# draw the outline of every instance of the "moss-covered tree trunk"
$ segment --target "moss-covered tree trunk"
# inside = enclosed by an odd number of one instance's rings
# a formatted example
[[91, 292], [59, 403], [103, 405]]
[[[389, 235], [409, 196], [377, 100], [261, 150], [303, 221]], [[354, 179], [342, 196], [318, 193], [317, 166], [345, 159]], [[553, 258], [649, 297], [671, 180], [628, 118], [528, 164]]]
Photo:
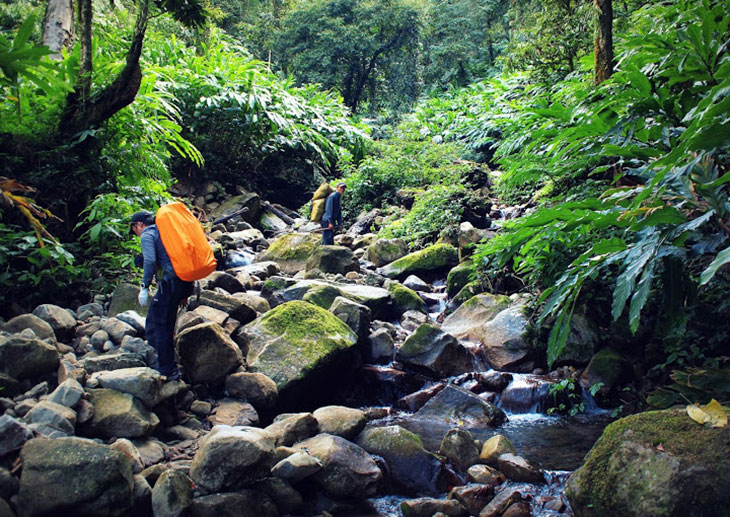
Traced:
[[594, 81], [596, 85], [601, 83], [607, 79], [612, 75], [614, 63], [612, 30], [613, 14], [612, 0], [594, 0], [594, 4], [596, 11], [596, 25], [594, 43]]

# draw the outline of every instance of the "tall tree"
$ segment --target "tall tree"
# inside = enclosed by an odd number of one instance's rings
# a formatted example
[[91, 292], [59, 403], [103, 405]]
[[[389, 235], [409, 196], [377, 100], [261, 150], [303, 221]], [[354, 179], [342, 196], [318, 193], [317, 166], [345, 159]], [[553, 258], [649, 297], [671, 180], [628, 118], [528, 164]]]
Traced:
[[[74, 90], [68, 95], [59, 126], [59, 137], [69, 138], [86, 129], [98, 127], [120, 110], [133, 102], [140, 87], [141, 79], [140, 57], [149, 18], [150, 0], [138, 0], [136, 21], [130, 45], [127, 51], [125, 65], [114, 80], [98, 92], [91, 96], [93, 72], [92, 51], [93, 11], [92, 0], [77, 0], [80, 41], [80, 66]], [[176, 19], [187, 26], [200, 27], [205, 23], [207, 13], [201, 0], [154, 0], [155, 5], [163, 12], [168, 12]]]
[[416, 45], [418, 40], [420, 15], [418, 7], [407, 0], [394, 0], [387, 2], [375, 0], [316, 0], [297, 5], [284, 17], [277, 45], [281, 63], [287, 72], [291, 72], [301, 83], [321, 83], [324, 87], [337, 89], [343, 97], [345, 104], [356, 112], [363, 99], [376, 100], [369, 97], [366, 87], [370, 86], [377, 96], [377, 78], [383, 68], [387, 66], [387, 61], [409, 53], [409, 49]]
[[61, 59], [61, 49], [70, 49], [73, 44], [74, 33], [73, 20], [73, 4], [72, 0], [49, 0], [46, 10], [43, 26], [43, 34], [42, 43], [47, 46], [53, 53], [54, 59]]
[[612, 0], [594, 0], [594, 4], [596, 11], [596, 22], [594, 42], [594, 80], [595, 84], [599, 84], [607, 79], [612, 75], [614, 66], [612, 26], [613, 22], [613, 9]]

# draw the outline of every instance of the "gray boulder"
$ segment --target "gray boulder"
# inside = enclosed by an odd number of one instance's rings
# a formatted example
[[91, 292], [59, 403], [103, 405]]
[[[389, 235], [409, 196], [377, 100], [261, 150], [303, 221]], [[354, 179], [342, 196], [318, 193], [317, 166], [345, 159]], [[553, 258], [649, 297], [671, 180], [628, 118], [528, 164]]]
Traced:
[[499, 470], [509, 479], [516, 482], [537, 483], [545, 483], [543, 473], [524, 458], [512, 453], [507, 453], [499, 456], [497, 460]]
[[134, 367], [94, 373], [89, 380], [87, 384], [114, 390], [132, 395], [141, 401], [150, 409], [172, 394], [163, 392], [164, 381], [163, 377], [159, 372], [147, 367]]
[[131, 465], [125, 456], [108, 446], [76, 438], [61, 438], [53, 440], [38, 438], [26, 443], [21, 453], [23, 467], [18, 498], [18, 507], [22, 516], [57, 515], [91, 515], [103, 517], [126, 516], [132, 507], [133, 497], [132, 492], [134, 484]]
[[337, 296], [329, 308], [331, 312], [345, 323], [357, 334], [359, 343], [364, 343], [366, 342], [371, 320], [371, 310], [366, 306], [350, 300], [342, 296]]
[[128, 310], [120, 313], [115, 316], [115, 318], [129, 325], [135, 329], [137, 335], [143, 335], [145, 331], [145, 318], [139, 315], [136, 311], [132, 310]]
[[90, 374], [100, 371], [107, 370], [112, 370], [137, 367], [143, 367], [146, 365], [143, 357], [135, 353], [116, 352], [98, 356], [86, 357], [80, 361], [83, 368]]
[[232, 399], [226, 398], [220, 400], [208, 419], [213, 425], [242, 426], [258, 426], [259, 422], [259, 417], [254, 407], [250, 403]]
[[275, 446], [290, 446], [296, 443], [311, 437], [318, 433], [318, 423], [311, 413], [304, 412], [293, 414], [283, 414], [274, 419], [274, 422], [265, 429], [274, 440]]
[[26, 424], [6, 414], [0, 417], [0, 457], [19, 449], [29, 440], [33, 437], [33, 432]]
[[317, 269], [324, 273], [340, 274], [344, 275], [351, 271], [359, 272], [360, 268], [359, 263], [349, 248], [342, 246], [317, 246], [306, 261], [306, 271]]
[[200, 305], [205, 305], [224, 312], [244, 325], [256, 318], [256, 311], [245, 299], [217, 291], [202, 290], [199, 301], [191, 302], [190, 308], [193, 309]]
[[268, 475], [274, 449], [272, 437], [264, 430], [251, 427], [232, 427], [220, 425], [214, 427], [201, 442], [191, 464], [190, 477], [203, 492], [211, 493], [243, 488]]
[[394, 340], [387, 328], [380, 328], [372, 332], [368, 337], [368, 343], [364, 355], [366, 361], [377, 363], [388, 363], [394, 358], [395, 348]]
[[27, 337], [17, 333], [7, 337], [0, 336], [0, 372], [18, 380], [29, 379], [35, 379], [56, 371], [59, 365], [59, 353], [56, 347], [38, 338]]
[[365, 450], [341, 437], [324, 434], [320, 434], [312, 438], [298, 443], [295, 448], [316, 457], [322, 464], [322, 469], [313, 475], [311, 479], [330, 496], [336, 498], [355, 498], [360, 499], [374, 495], [382, 474], [374, 460]]
[[101, 329], [107, 332], [111, 340], [116, 345], [120, 345], [124, 336], [131, 336], [133, 337], [137, 335], [137, 330], [131, 325], [115, 317], [102, 319]]
[[296, 452], [280, 461], [272, 467], [271, 471], [272, 475], [285, 479], [292, 483], [296, 483], [312, 475], [321, 470], [323, 466], [320, 460], [310, 454], [303, 452]]
[[19, 333], [26, 329], [30, 329], [40, 340], [47, 340], [52, 343], [56, 343], [56, 337], [51, 325], [39, 317], [33, 314], [22, 314], [11, 319], [3, 325], [2, 329], [10, 334]]
[[404, 517], [431, 517], [436, 516], [443, 517], [467, 517], [469, 514], [463, 505], [456, 499], [442, 499], [423, 497], [422, 498], [406, 500], [401, 503], [400, 509]]
[[364, 428], [367, 422], [367, 417], [364, 411], [342, 406], [325, 406], [319, 408], [312, 413], [318, 424], [319, 432], [343, 437], [344, 438], [350, 440], [357, 436]]
[[155, 484], [152, 490], [152, 506], [154, 517], [178, 517], [185, 514], [192, 502], [193, 496], [190, 478], [184, 473], [178, 470], [169, 469], [160, 475]]
[[185, 374], [191, 383], [212, 383], [216, 384], [222, 382], [228, 374], [234, 371], [243, 364], [243, 356], [239, 347], [220, 326], [212, 322], [207, 322], [186, 329], [176, 337], [176, 345], [181, 362], [185, 369]]
[[24, 419], [29, 425], [29, 427], [44, 435], [51, 437], [70, 436], [74, 434], [76, 419], [76, 412], [65, 406], [45, 400], [35, 405], [25, 416]]
[[505, 413], [495, 405], [462, 388], [449, 384], [435, 395], [415, 413], [415, 417], [428, 420], [437, 419], [456, 426], [476, 427], [481, 426], [497, 427], [507, 420]]
[[225, 388], [228, 394], [232, 397], [242, 399], [249, 402], [255, 407], [261, 410], [266, 410], [273, 409], [277, 402], [278, 398], [278, 392], [276, 384], [267, 376], [260, 373], [250, 372], [236, 372], [226, 377], [225, 384]]
[[108, 316], [111, 317], [128, 310], [133, 310], [142, 316], [146, 316], [148, 310], [148, 306], [143, 307], [138, 304], [139, 286], [126, 283], [120, 283], [114, 292], [109, 307]]
[[424, 323], [410, 336], [406, 340], [396, 353], [396, 359], [413, 368], [420, 370], [429, 375], [438, 379], [461, 374], [474, 370], [474, 358], [471, 352], [453, 337], [432, 324]]
[[532, 370], [532, 364], [528, 362], [531, 347], [526, 336], [527, 328], [529, 324], [527, 317], [523, 313], [523, 307], [519, 305], [502, 311], [489, 321], [477, 329], [476, 334], [482, 345], [482, 349], [493, 369], [520, 372], [527, 372]]
[[101, 388], [88, 390], [90, 401], [94, 408], [94, 413], [90, 421], [85, 424], [84, 429], [87, 435], [103, 438], [121, 437], [132, 438], [144, 436], [151, 434], [160, 422], [156, 414], [152, 413], [138, 400], [131, 395], [113, 390]]
[[[257, 490], [242, 489], [235, 492], [212, 494], [194, 498], [190, 507], [190, 517], [277, 517], [291, 512], [279, 512], [276, 507], [281, 504], [279, 500], [273, 499], [265, 493]], [[296, 510], [299, 506], [294, 506], [291, 510]]]
[[48, 323], [52, 328], [56, 337], [62, 341], [72, 337], [77, 323], [76, 319], [72, 313], [65, 309], [59, 306], [51, 304], [42, 304], [35, 308], [32, 313]]
[[457, 470], [461, 472], [465, 471], [471, 466], [479, 462], [479, 449], [472, 435], [469, 431], [461, 429], [450, 429], [443, 438], [439, 450], [439, 454], [446, 457], [455, 468]]
[[459, 339], [479, 340], [479, 334], [478, 329], [487, 322], [492, 320], [498, 314], [509, 307], [510, 301], [507, 296], [482, 293], [469, 299], [456, 310], [445, 318], [442, 327], [444, 331], [449, 333]]

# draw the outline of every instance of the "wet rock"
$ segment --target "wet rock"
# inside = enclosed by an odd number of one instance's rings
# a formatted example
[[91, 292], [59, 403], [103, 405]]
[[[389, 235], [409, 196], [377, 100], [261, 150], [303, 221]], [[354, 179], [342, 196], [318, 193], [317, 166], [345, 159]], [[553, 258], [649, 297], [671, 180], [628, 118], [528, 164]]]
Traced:
[[218, 324], [207, 322], [187, 329], [176, 336], [176, 347], [180, 356], [180, 360], [185, 370], [185, 376], [193, 383], [209, 383], [216, 384], [222, 382], [228, 374], [234, 371], [243, 364], [243, 357], [240, 348], [225, 332]]
[[38, 438], [26, 443], [21, 453], [23, 465], [17, 506], [22, 509], [21, 515], [70, 515], [125, 516], [131, 510], [133, 482], [132, 469], [126, 457], [108, 446], [76, 438], [61, 438], [53, 440]]
[[361, 499], [373, 495], [382, 476], [381, 471], [371, 456], [360, 447], [338, 436], [321, 434], [298, 443], [294, 448], [307, 452], [318, 459], [322, 464], [322, 469], [310, 478], [329, 495], [336, 498], [356, 498]]
[[256, 311], [245, 299], [217, 291], [202, 290], [199, 301], [191, 302], [190, 308], [194, 309], [201, 305], [205, 305], [217, 309], [226, 313], [232, 318], [243, 324], [253, 321], [256, 317]]
[[299, 387], [302, 383], [315, 386], [327, 379], [329, 385], [326, 389], [332, 390], [332, 381], [351, 370], [357, 336], [348, 326], [331, 313], [309, 303], [298, 301], [294, 301], [278, 306], [244, 328], [251, 339], [247, 360], [250, 371], [262, 373], [272, 379], [277, 385], [280, 397], [288, 394], [290, 398], [303, 395], [303, 390]]
[[398, 317], [409, 311], [426, 312], [426, 303], [420, 298], [416, 292], [395, 281], [386, 281], [384, 287], [391, 293], [393, 304], [394, 316]]
[[516, 482], [537, 483], [544, 483], [545, 481], [542, 471], [531, 464], [524, 458], [513, 453], [506, 453], [498, 456], [497, 460], [498, 468], [509, 479]]
[[209, 417], [209, 421], [214, 425], [241, 426], [255, 426], [259, 424], [259, 416], [254, 407], [249, 403], [231, 399], [222, 399]]
[[408, 331], [412, 331], [416, 330], [419, 326], [425, 323], [429, 322], [429, 318], [425, 313], [417, 311], [407, 311], [401, 315], [401, 326], [404, 330]]
[[263, 254], [258, 259], [258, 261], [272, 261], [278, 264], [282, 272], [293, 274], [306, 268], [307, 261], [315, 249], [320, 245], [321, 237], [320, 233], [290, 233], [277, 238]]
[[162, 474], [157, 480], [152, 490], [152, 504], [153, 512], [155, 517], [177, 517], [185, 514], [192, 502], [193, 496], [191, 482], [187, 475], [178, 470], [169, 469]]
[[94, 373], [89, 380], [93, 385], [114, 390], [132, 395], [145, 404], [148, 408], [152, 408], [164, 400], [165, 396], [170, 394], [163, 392], [164, 378], [159, 372], [147, 367], [135, 367], [133, 368], [126, 368], [109, 371], [103, 371]]
[[56, 305], [50, 304], [42, 304], [35, 308], [32, 313], [48, 323], [52, 328], [56, 337], [61, 341], [65, 341], [73, 336], [75, 327], [77, 322], [75, 316], [68, 310]]
[[444, 319], [442, 329], [460, 339], [478, 340], [480, 335], [479, 329], [482, 325], [491, 320], [498, 314], [509, 307], [510, 301], [507, 296], [484, 293], [472, 297], [461, 305], [458, 309]]
[[9, 334], [19, 333], [29, 328], [39, 340], [47, 340], [52, 343], [56, 343], [56, 337], [51, 325], [39, 317], [33, 314], [22, 314], [11, 319], [3, 325], [2, 329]]
[[289, 446], [313, 436], [318, 433], [318, 425], [317, 421], [311, 413], [303, 413], [279, 415], [272, 424], [267, 427], [266, 430], [274, 440], [275, 446]]
[[479, 515], [479, 512], [492, 500], [495, 491], [493, 485], [481, 484], [470, 484], [454, 487], [449, 493], [448, 498], [458, 501], [467, 511], [469, 515]]
[[457, 471], [463, 472], [472, 465], [479, 461], [479, 449], [473, 438], [472, 434], [468, 431], [460, 429], [450, 429], [443, 438], [439, 450], [439, 454], [447, 458]]
[[24, 420], [28, 423], [30, 428], [35, 430], [41, 434], [52, 437], [70, 436], [74, 434], [76, 418], [76, 412], [65, 406], [45, 400], [35, 405], [25, 416]]
[[480, 460], [485, 463], [494, 467], [498, 467], [498, 458], [503, 454], [511, 453], [516, 454], [517, 452], [514, 446], [506, 436], [500, 434], [496, 434], [483, 443], [479, 456]]
[[474, 370], [474, 359], [472, 354], [452, 336], [444, 332], [440, 328], [428, 323], [422, 325], [410, 336], [398, 350], [395, 358], [407, 365], [436, 378], [443, 378]]
[[141, 402], [136, 399], [131, 395], [113, 390], [101, 388], [88, 390], [90, 401], [94, 408], [94, 414], [90, 421], [85, 424], [84, 429], [88, 435], [104, 438], [121, 437], [131, 438], [149, 435], [159, 424], [159, 418], [144, 407]]
[[313, 411], [313, 417], [317, 420], [319, 432], [338, 436], [350, 440], [359, 434], [364, 428], [367, 422], [367, 416], [363, 411], [342, 406], [325, 406]]
[[522, 377], [515, 376], [514, 380], [502, 391], [500, 398], [500, 406], [507, 411], [515, 413], [546, 412], [549, 406], [555, 401], [548, 391], [552, 383], [542, 379], [528, 376]]
[[478, 517], [500, 517], [513, 503], [522, 501], [522, 496], [518, 488], [502, 488], [495, 496], [481, 511]]
[[380, 273], [392, 279], [402, 279], [412, 274], [418, 275], [423, 274], [434, 274], [454, 266], [458, 263], [458, 250], [451, 245], [442, 243], [433, 245], [426, 248], [409, 254], [395, 261], [390, 263], [379, 270]]
[[517, 502], [509, 506], [502, 515], [502, 517], [528, 517], [532, 516], [531, 508], [529, 503], [525, 502]]
[[[38, 338], [28, 337], [18, 334], [14, 334], [8, 337], [0, 336], [0, 372], [14, 379], [21, 381], [25, 379], [37, 379], [47, 374], [55, 372], [59, 364], [59, 354], [56, 347]], [[43, 320], [37, 319], [47, 325]]]
[[368, 260], [378, 267], [384, 266], [404, 256], [408, 253], [408, 245], [401, 239], [377, 239], [367, 248]]
[[392, 482], [406, 493], [422, 493], [437, 494], [443, 489], [444, 481], [447, 477], [443, 466], [436, 456], [424, 449], [420, 437], [400, 426], [394, 425], [367, 429], [361, 433], [355, 442], [371, 454], [377, 455], [383, 458], [388, 466], [387, 474]]
[[440, 382], [417, 391], [399, 399], [395, 404], [395, 407], [408, 410], [408, 411], [413, 412], [418, 410], [437, 393], [446, 387], [446, 383]]
[[29, 440], [33, 437], [33, 432], [26, 424], [6, 414], [0, 417], [0, 457], [19, 449]]
[[467, 479], [472, 482], [487, 485], [496, 486], [505, 482], [506, 478], [504, 474], [495, 469], [487, 465], [479, 464], [474, 464], [467, 471]]
[[226, 517], [230, 516], [243, 517], [278, 517], [280, 513], [276, 505], [270, 496], [257, 490], [244, 489], [236, 492], [213, 494], [194, 498], [190, 507], [190, 517]]
[[190, 468], [190, 476], [197, 486], [206, 493], [219, 492], [247, 487], [255, 481], [268, 475], [268, 466], [273, 454], [273, 440], [266, 431], [251, 427], [232, 427], [218, 424], [201, 441]]
[[272, 467], [271, 471], [272, 475], [285, 479], [292, 483], [296, 483], [320, 471], [323, 466], [319, 459], [304, 452], [297, 452], [280, 461]]
[[485, 426], [496, 427], [505, 422], [507, 418], [503, 411], [491, 403], [485, 401], [468, 391], [452, 385], [448, 385], [428, 401], [414, 416], [424, 419], [439, 419], [453, 425], [464, 426]]
[[381, 328], [376, 330], [368, 336], [368, 345], [364, 354], [366, 361], [376, 363], [388, 363], [393, 359], [395, 351], [395, 346], [393, 338], [388, 330], [384, 328]]
[[260, 373], [244, 372], [236, 372], [226, 377], [225, 388], [230, 397], [239, 398], [251, 403], [252, 405], [260, 410], [266, 410], [273, 409], [278, 399], [278, 391], [275, 383], [268, 377]]
[[482, 348], [491, 366], [495, 369], [521, 372], [526, 371], [531, 371], [532, 366], [525, 364], [531, 349], [530, 345], [525, 335], [528, 325], [528, 319], [523, 315], [523, 306], [519, 305], [502, 311], [490, 321], [479, 327], [476, 333], [482, 344]]
[[620, 515], [629, 517], [638, 516], [691, 516], [724, 515], [730, 503], [730, 468], [727, 459], [730, 455], [730, 427], [714, 428], [699, 425], [688, 417], [684, 409], [651, 411], [623, 418], [610, 424], [587, 455], [583, 464], [568, 479], [566, 493], [576, 516]]
[[318, 269], [324, 273], [342, 274], [343, 275], [351, 271], [360, 271], [359, 261], [354, 257], [352, 250], [343, 246], [318, 246], [312, 252], [306, 262], [306, 270]]
[[437, 515], [441, 515], [451, 517], [465, 517], [470, 515], [460, 502], [454, 499], [439, 499], [423, 497], [418, 499], [406, 500], [401, 503], [400, 509], [404, 517], [431, 517]]
[[358, 337], [358, 343], [366, 343], [371, 321], [371, 310], [366, 306], [350, 300], [342, 296], [337, 296], [329, 308], [331, 312], [349, 326]]
[[120, 369], [146, 366], [143, 358], [136, 354], [119, 352], [115, 353], [111, 353], [93, 357], [88, 357], [81, 360], [81, 364], [86, 371], [90, 374], [105, 370], [115, 370]]

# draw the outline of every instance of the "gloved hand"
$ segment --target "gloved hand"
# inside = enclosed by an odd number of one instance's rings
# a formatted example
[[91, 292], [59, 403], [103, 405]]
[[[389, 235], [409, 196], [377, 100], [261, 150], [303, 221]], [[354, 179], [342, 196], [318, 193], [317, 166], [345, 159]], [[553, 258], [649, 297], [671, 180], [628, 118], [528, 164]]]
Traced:
[[149, 297], [149, 289], [144, 287], [142, 289], [141, 287], [138, 297], [138, 302], [140, 306], [144, 307], [148, 305]]

